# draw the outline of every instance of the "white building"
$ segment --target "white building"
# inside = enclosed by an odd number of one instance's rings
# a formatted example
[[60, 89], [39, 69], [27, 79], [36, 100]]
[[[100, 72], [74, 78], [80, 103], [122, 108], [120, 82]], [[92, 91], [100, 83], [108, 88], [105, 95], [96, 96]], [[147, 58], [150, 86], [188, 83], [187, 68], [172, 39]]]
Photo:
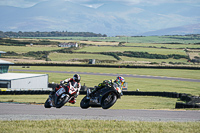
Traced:
[[2, 88], [6, 88], [12, 90], [48, 90], [48, 74], [37, 74], [19, 73], [8, 73], [8, 69], [10, 64], [14, 64], [13, 63], [1, 60], [0, 61], [0, 66], [1, 70], [0, 75], [0, 89]]
[[0, 74], [0, 88], [7, 88], [13, 90], [44, 90], [48, 89], [48, 75], [46, 74], [35, 74], [19, 73], [2, 73], [4, 74]]
[[70, 42], [68, 43], [62, 43], [57, 46], [61, 47], [78, 47], [78, 43]]

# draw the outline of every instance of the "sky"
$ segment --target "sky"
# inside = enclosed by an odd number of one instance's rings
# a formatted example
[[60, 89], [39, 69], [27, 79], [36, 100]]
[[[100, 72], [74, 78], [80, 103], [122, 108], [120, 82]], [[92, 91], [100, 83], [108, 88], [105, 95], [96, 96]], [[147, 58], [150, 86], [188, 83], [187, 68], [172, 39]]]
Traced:
[[[157, 5], [167, 3], [183, 3], [195, 5], [200, 7], [200, 0], [63, 0], [65, 1], [69, 1], [80, 4], [93, 8], [97, 8], [106, 2], [122, 2], [123, 4], [132, 5], [136, 5], [140, 4], [145, 5]], [[38, 3], [44, 1], [48, 1], [46, 0], [0, 0], [0, 5], [5, 5], [10, 6], [19, 7], [23, 8], [30, 7]]]

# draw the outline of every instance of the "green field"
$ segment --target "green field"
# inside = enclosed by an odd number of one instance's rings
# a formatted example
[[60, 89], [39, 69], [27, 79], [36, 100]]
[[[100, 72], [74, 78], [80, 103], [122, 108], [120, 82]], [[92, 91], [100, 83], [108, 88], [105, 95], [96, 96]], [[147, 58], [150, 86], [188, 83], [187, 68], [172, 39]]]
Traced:
[[[99, 54], [79, 53], [75, 53], [71, 54], [67, 53], [63, 53], [51, 52], [48, 56], [49, 59], [51, 59], [51, 61], [71, 61], [76, 62], [76, 60], [82, 60], [86, 59], [86, 60], [90, 59], [103, 60], [109, 60], [116, 61], [117, 64], [121, 64], [120, 62], [122, 62], [124, 64], [139, 64], [137, 63], [145, 64], [146, 61], [150, 63], [153, 62], [161, 63], [164, 62], [168, 63], [171, 62], [176, 62], [188, 64], [187, 59], [182, 59], [184, 58], [178, 59], [158, 59], [138, 58], [122, 56], [118, 56], [123, 60], [118, 61], [117, 59], [112, 56]], [[75, 52], [84, 52], [82, 51], [91, 52], [121, 52], [126, 51], [143, 52], [147, 52], [151, 54], [160, 54], [164, 55], [173, 54], [186, 55], [186, 54], [183, 50], [179, 49], [173, 49], [175, 50], [167, 49], [148, 48], [130, 47], [108, 47], [103, 46], [101, 47], [94, 46], [90, 47], [85, 47], [78, 50], [75, 50]], [[23, 46], [19, 47], [15, 46], [1, 46], [1, 50], [8, 51], [13, 51], [19, 54], [24, 53], [26, 53], [32, 51], [45, 51], [58, 50], [63, 48], [57, 47], [47, 47], [43, 46], [39, 47], [27, 47]], [[25, 57], [21, 55], [13, 56], [5, 56], [7, 55], [3, 56], [6, 58], [15, 59], [31, 59], [29, 60], [36, 59], [33, 57]], [[130, 63], [125, 61], [131, 61]]]
[[192, 49], [199, 48], [200, 48], [200, 45], [192, 44], [161, 44], [147, 43], [126, 43], [123, 45], [127, 46], [131, 47], [129, 46], [136, 47], [148, 47], [155, 48], [153, 47], [160, 48], [169, 48], [176, 49], [174, 48], [178, 49], [182, 49], [189, 48], [187, 49], [194, 48]]
[[151, 54], [163, 54], [161, 55], [175, 54], [186, 55], [185, 51], [184, 51], [181, 49], [164, 49], [150, 48], [134, 47], [118, 47], [102, 46], [101, 47], [95, 46], [91, 46], [89, 47], [85, 47], [79, 50], [77, 50], [75, 51], [82, 52], [84, 51], [89, 52], [120, 52], [127, 51], [142, 52], [147, 52]]
[[49, 47], [51, 46], [47, 47], [49, 46], [31, 46], [33, 47], [29, 46], [0, 46], [0, 50], [3, 51], [8, 52], [9, 51], [13, 51], [20, 54], [21, 53], [26, 53], [32, 51], [45, 51], [58, 50], [62, 48], [58, 47], [54, 47], [56, 46]]
[[175, 63], [176, 62], [188, 64], [191, 64], [187, 62], [187, 59], [182, 59], [184, 58], [178, 59], [171, 59], [173, 58], [165, 59], [155, 59], [141, 58], [128, 57], [122, 56], [118, 56], [124, 61], [123, 64], [134, 64], [134, 62], [140, 63], [143, 64], [146, 62], [148, 63], [152, 62], [156, 62], [162, 64], [164, 61], [165, 63], [174, 62]]
[[[190, 44], [199, 43], [200, 41], [200, 37], [198, 36], [149, 36], [139, 37], [141, 36], [136, 37], [132, 37], [128, 36], [129, 37], [123, 36], [125, 37], [121, 36], [123, 37], [37, 37], [38, 40], [39, 39], [51, 39], [68, 40], [83, 40], [96, 41], [113, 42], [121, 42], [138, 43], [177, 43]], [[32, 37], [35, 38], [37, 38], [36, 37]]]
[[12, 69], [32, 70], [42, 70], [59, 71], [67, 71], [82, 72], [105, 73], [125, 74], [147, 75], [158, 76], [176, 77], [183, 78], [200, 79], [200, 71], [198, 70], [179, 69], [160, 69], [142, 68], [111, 68], [93, 67], [74, 67], [68, 66], [64, 67], [52, 66], [30, 66], [30, 68], [23, 68], [20, 66], [10, 66], [10, 72], [12, 72]]
[[109, 60], [117, 60], [112, 56], [110, 56], [98, 54], [80, 54], [76, 53], [72, 54], [64, 53], [50, 53], [48, 57], [53, 61], [65, 61], [75, 59], [73, 60], [80, 59], [91, 59], [106, 60], [104, 59]]
[[[116, 64], [143, 65], [147, 65], [151, 64], [158, 65], [165, 63], [165, 65], [194, 65], [194, 64], [188, 61], [188, 56], [189, 59], [200, 58], [199, 51], [200, 46], [199, 42], [200, 42], [199, 36], [194, 36], [161, 36], [139, 37], [107, 37], [103, 38], [95, 37], [52, 37], [47, 39], [43, 38], [36, 39], [33, 41], [40, 42], [57, 42], [56, 44], [50, 45], [51, 43], [43, 45], [35, 45], [31, 46], [28, 44], [25, 46], [9, 46], [1, 45], [0, 50], [5, 52], [14, 51], [20, 55], [9, 55], [3, 54], [2, 57], [14, 60], [21, 63], [21, 61], [17, 61], [14, 59], [23, 59], [25, 63], [31, 60], [53, 61], [53, 63], [59, 62], [88, 63], [88, 59], [94, 59], [99, 60], [96, 64], [110, 64], [114, 63]], [[103, 55], [99, 53], [106, 52], [112, 54], [112, 52], [119, 52], [121, 53], [125, 51], [139, 52], [148, 53], [145, 57], [141, 55], [136, 58], [129, 55], [116, 55], [118, 56], [110, 55]], [[68, 49], [69, 51], [56, 45], [60, 43], [67, 42], [78, 42], [81, 47], [74, 49]], [[14, 39], [15, 40], [24, 41], [26, 42], [31, 41], [30, 38], [19, 39], [18, 38]], [[31, 51], [35, 52], [40, 51], [52, 51], [50, 52], [44, 52], [40, 54], [36, 53], [27, 53]], [[175, 54], [176, 56], [168, 58], [166, 55], [172, 55]], [[183, 55], [186, 56], [182, 58], [177, 57], [177, 55]], [[198, 61], [195, 65], [200, 65], [199, 64]], [[70, 50], [72, 54], [68, 54]], [[26, 53], [26, 57], [22, 56]], [[162, 59], [159, 58], [162, 56]], [[58, 51], [62, 50], [64, 51]]]
[[[128, 77], [128, 74], [137, 75], [145, 75], [160, 76], [173, 77], [186, 78], [195, 79], [199, 79], [200, 71], [198, 70], [188, 70], [166, 69], [145, 69], [135, 68], [137, 69], [131, 68], [114, 68], [82, 67], [37, 67], [32, 66], [29, 68], [25, 68], [14, 66], [10, 68], [10, 72], [13, 72], [12, 69], [35, 70], [39, 70], [60, 71], [72, 71], [75, 73], [83, 72], [102, 73], [106, 73], [123, 74], [127, 74], [127, 77], [123, 77], [125, 78], [127, 83], [128, 83], [128, 90], [133, 91], [137, 90], [135, 89], [140, 89], [140, 91], [161, 91], [161, 92], [165, 91], [169, 92], [188, 93], [194, 95], [200, 95], [200, 91], [199, 84], [198, 82], [188, 82], [172, 80], [147, 79], [138, 78], [134, 78]], [[114, 79], [117, 77], [109, 76], [92, 75], [86, 74], [81, 74], [81, 79], [82, 77], [81, 83], [84, 84], [89, 87], [92, 87], [96, 85], [104, 80], [109, 79]], [[46, 72], [49, 76], [49, 82], [52, 82], [59, 83], [60, 81], [73, 76], [72, 74], [64, 73], [56, 73]], [[40, 72], [34, 72], [37, 73], [44, 73]], [[16, 72], [18, 71], [13, 71]], [[30, 73], [32, 72], [27, 72]]]

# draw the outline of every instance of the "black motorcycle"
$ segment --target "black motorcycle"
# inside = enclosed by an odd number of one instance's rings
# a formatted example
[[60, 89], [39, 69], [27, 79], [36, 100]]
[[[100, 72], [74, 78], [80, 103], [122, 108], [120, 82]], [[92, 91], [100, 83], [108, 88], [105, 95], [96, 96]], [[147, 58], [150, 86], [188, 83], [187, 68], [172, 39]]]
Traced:
[[44, 105], [45, 108], [49, 108], [53, 107], [60, 108], [63, 106], [73, 98], [75, 97], [72, 94], [71, 96], [68, 94], [67, 94], [71, 84], [68, 83], [67, 85], [57, 85], [57, 87], [53, 88], [54, 92], [53, 90], [54, 93], [49, 95], [49, 97], [46, 101]]
[[114, 105], [118, 98], [121, 98], [121, 95], [122, 93], [120, 88], [115, 89], [114, 87], [107, 87], [109, 86], [105, 87], [97, 91], [93, 94], [91, 96], [91, 90], [89, 87], [87, 90], [87, 94], [81, 101], [80, 106], [82, 109], [86, 109], [90, 107], [102, 107], [103, 109], [107, 109]]

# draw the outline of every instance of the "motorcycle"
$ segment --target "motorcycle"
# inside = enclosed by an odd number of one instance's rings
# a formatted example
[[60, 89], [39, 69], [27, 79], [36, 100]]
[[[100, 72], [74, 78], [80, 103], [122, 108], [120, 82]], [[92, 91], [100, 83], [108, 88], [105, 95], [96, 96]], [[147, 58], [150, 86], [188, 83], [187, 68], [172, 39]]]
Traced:
[[112, 106], [114, 105], [117, 100], [117, 99], [121, 98], [121, 96], [122, 92], [120, 88], [108, 87], [109, 86], [105, 87], [97, 91], [92, 95], [90, 95], [91, 91], [91, 89], [89, 88], [87, 88], [87, 92], [86, 96], [82, 99], [80, 103], [80, 107], [83, 109], [86, 109], [90, 107], [102, 107], [104, 109], [108, 109]]
[[74, 95], [70, 95], [68, 94], [69, 90], [69, 89], [73, 89], [74, 85], [71, 84], [73, 83], [69, 83], [66, 85], [62, 85], [64, 84], [57, 85], [54, 89], [53, 87], [53, 91], [54, 93], [49, 95], [49, 99], [48, 97], [44, 105], [45, 108], [49, 108], [53, 107], [60, 108], [63, 106], [73, 98], [75, 98], [75, 96]]

